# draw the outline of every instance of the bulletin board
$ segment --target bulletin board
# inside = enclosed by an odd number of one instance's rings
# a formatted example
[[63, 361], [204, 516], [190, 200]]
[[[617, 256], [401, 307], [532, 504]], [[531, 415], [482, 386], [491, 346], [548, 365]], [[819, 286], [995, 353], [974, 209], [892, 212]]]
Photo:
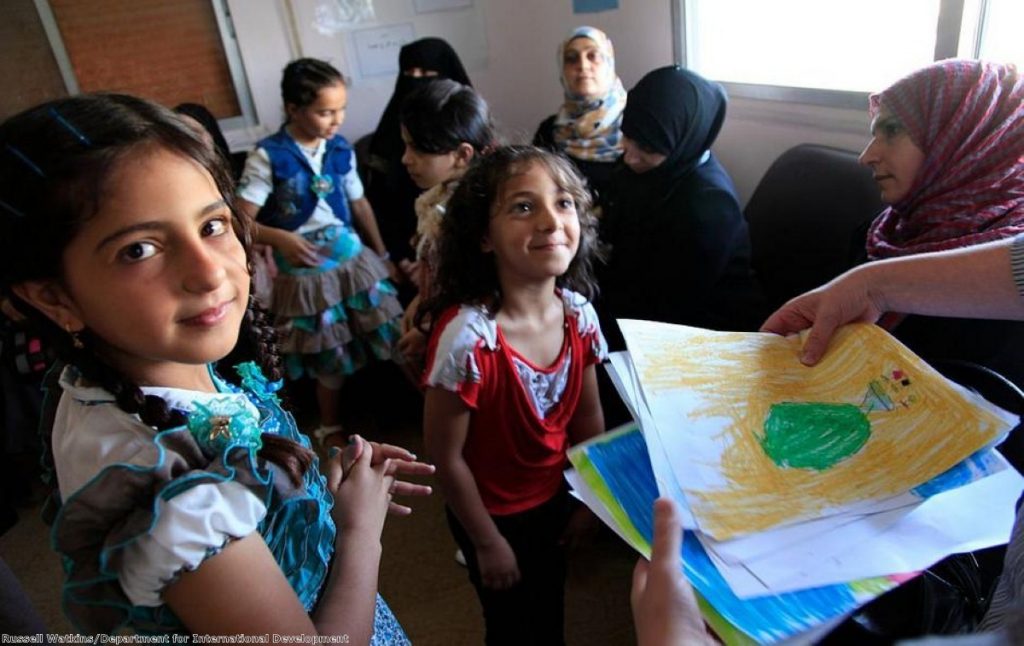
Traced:
[[468, 70], [486, 69], [488, 62], [486, 26], [479, 0], [287, 0], [292, 40], [300, 55], [322, 58], [332, 61], [354, 83], [394, 77], [398, 72], [398, 55], [402, 45], [426, 37], [439, 37], [451, 44]]

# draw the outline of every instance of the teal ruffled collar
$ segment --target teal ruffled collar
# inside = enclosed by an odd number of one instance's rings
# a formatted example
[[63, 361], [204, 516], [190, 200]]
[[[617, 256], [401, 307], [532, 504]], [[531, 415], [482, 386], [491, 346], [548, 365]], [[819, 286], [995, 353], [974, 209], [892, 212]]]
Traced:
[[[146, 387], [141, 390], [147, 394], [162, 397], [170, 406], [188, 413], [188, 430], [205, 452], [219, 454], [229, 448], [238, 446], [256, 451], [262, 447], [260, 423], [261, 413], [244, 393], [218, 376], [211, 366], [210, 375], [218, 392], [212, 393], [174, 388]], [[249, 362], [235, 366], [244, 388], [257, 402], [278, 404], [279, 400], [276, 393], [282, 386], [282, 382], [270, 382], [255, 363]]]

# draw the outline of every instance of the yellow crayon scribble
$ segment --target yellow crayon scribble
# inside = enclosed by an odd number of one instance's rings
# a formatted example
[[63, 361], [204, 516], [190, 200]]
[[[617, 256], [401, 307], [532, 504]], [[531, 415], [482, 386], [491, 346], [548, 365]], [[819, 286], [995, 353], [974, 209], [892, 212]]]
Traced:
[[[995, 439], [1005, 429], [998, 417], [971, 404], [940, 378], [938, 374], [876, 326], [862, 325], [840, 329], [822, 363], [809, 369], [798, 362], [799, 340], [738, 333], [708, 333], [685, 345], [655, 337], [640, 345], [641, 356], [630, 346], [644, 388], [655, 395], [679, 389], [701, 394], [701, 405], [691, 413], [690, 421], [705, 417], [727, 418], [730, 422], [715, 440], [725, 445], [719, 468], [728, 485], [721, 488], [685, 491], [691, 506], [705, 531], [721, 539], [763, 530], [789, 522], [818, 517], [823, 510], [864, 500], [880, 499], [902, 493], [943, 472]], [[859, 452], [825, 470], [780, 468], [765, 453], [759, 441], [770, 406], [782, 402], [848, 403], [862, 406], [871, 381], [891, 389], [902, 387], [899, 380], [880, 379], [899, 370], [914, 384], [899, 401], [891, 410], [863, 408], [871, 424], [871, 437]]]

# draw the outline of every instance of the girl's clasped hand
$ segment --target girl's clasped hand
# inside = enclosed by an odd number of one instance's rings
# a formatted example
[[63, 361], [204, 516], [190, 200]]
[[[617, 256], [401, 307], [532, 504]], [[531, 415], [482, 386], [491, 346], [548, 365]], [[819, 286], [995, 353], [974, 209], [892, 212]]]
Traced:
[[[394, 497], [421, 496], [429, 495], [433, 492], [430, 486], [398, 479], [402, 476], [429, 476], [435, 472], [434, 466], [417, 460], [416, 455], [401, 447], [369, 441], [357, 435], [352, 435], [344, 449], [331, 447], [326, 470], [328, 488], [335, 497], [336, 523], [343, 524], [336, 514], [357, 513], [362, 509], [384, 506], [391, 515], [404, 516], [412, 513], [412, 507], [394, 501]], [[382, 487], [386, 495], [386, 504], [377, 506], [375, 496]], [[365, 490], [369, 498], [365, 504], [360, 504], [358, 490]]]

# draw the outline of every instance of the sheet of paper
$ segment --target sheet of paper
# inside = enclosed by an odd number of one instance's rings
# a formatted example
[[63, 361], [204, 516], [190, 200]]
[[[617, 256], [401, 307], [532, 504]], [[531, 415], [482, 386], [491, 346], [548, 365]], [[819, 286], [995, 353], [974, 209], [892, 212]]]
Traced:
[[619, 320], [641, 387], [672, 471], [701, 530], [720, 540], [757, 532], [790, 523], [852, 511], [872, 511], [874, 503], [899, 495], [937, 476], [1005, 434], [1017, 418], [950, 383], [878, 327], [870, 325], [845, 326], [836, 334], [830, 354], [812, 369], [799, 363], [799, 338], [753, 333], [723, 333], [653, 322]]
[[651, 548], [649, 543], [636, 541], [616, 522], [613, 516], [595, 493], [586, 483], [575, 469], [566, 469], [564, 475], [571, 488], [571, 494], [585, 504], [595, 515], [601, 521], [610, 528], [625, 542], [642, 555], [649, 558]]
[[[855, 539], [851, 536], [833, 531], [875, 513], [869, 524], [878, 533], [921, 504], [926, 498], [916, 493], [907, 493], [873, 504], [869, 513], [852, 512], [780, 527], [762, 532], [720, 542], [709, 537], [702, 537], [703, 545], [727, 563], [738, 564], [773, 555], [782, 557], [784, 552], [808, 549], [804, 541], [815, 541], [815, 552], [822, 558], [828, 558], [831, 554], [845, 551], [849, 545], [865, 539], [862, 535]], [[952, 469], [915, 489], [931, 496], [966, 485], [983, 477], [1011, 469], [1005, 458], [994, 449], [983, 449]], [[891, 510], [902, 510], [902, 513], [881, 515]]]
[[[642, 391], [631, 361], [627, 352], [611, 353], [607, 369], [614, 385], [636, 421], [642, 433], [645, 427], [653, 430], [654, 423], [646, 403], [643, 399]], [[697, 525], [684, 494], [676, 478], [658, 433], [645, 433], [645, 438], [650, 438], [645, 444], [658, 487], [660, 495], [671, 498], [677, 506], [683, 527], [687, 529], [696, 529]]]
[[[953, 553], [973, 551], [1005, 543], [1009, 538], [1015, 519], [1015, 503], [1024, 488], [1024, 479], [1012, 468], [965, 486], [933, 497], [880, 531], [875, 531], [871, 524], [875, 516], [833, 532], [818, 543], [810, 541], [787, 553], [784, 559], [772, 556], [746, 563], [747, 568], [772, 591], [780, 592], [900, 572], [920, 571]], [[849, 548], [838, 552], [830, 551], [824, 560], [816, 548], [830, 540], [843, 541]]]
[[379, 27], [351, 31], [352, 42], [361, 77], [368, 77], [398, 74], [398, 57], [401, 47], [416, 39], [413, 23], [402, 23]]
[[[628, 544], [638, 551], [644, 558], [649, 558], [651, 547], [647, 539], [633, 540], [638, 534], [632, 524], [627, 528], [618, 524], [614, 515], [604, 503], [601, 498], [580, 475], [578, 471], [569, 468], [564, 474], [572, 489], [571, 493], [589, 507], [597, 517], [607, 524]], [[747, 646], [751, 641], [738, 628], [723, 617], [699, 592], [695, 590], [695, 595], [704, 618], [726, 644]], [[818, 630], [812, 629], [808, 634], [817, 634]], [[683, 568], [681, 558], [679, 568]], [[807, 642], [795, 641], [794, 644]]]
[[[848, 514], [800, 523], [724, 541], [718, 541], [705, 535], [701, 535], [702, 544], [717, 557], [732, 565], [740, 565], [754, 560], [773, 556], [784, 558], [787, 553], [796, 549], [805, 542], [824, 542], [826, 536], [830, 536], [855, 523], [871, 518], [874, 526], [880, 526], [886, 521], [893, 523], [904, 514], [908, 513], [921, 501], [915, 501], [914, 505], [909, 505], [892, 510], [885, 510], [871, 514]], [[846, 541], [841, 541], [836, 547], [836, 552], [846, 548]], [[822, 553], [827, 550], [828, 546], [823, 546]], [[876, 517], [885, 515], [885, 519]], [[885, 527], [881, 526], [878, 531]]]
[[639, 381], [636, 376], [634, 367], [627, 351], [609, 353], [609, 360], [605, 367], [616, 390], [635, 421], [639, 418], [638, 407], [642, 406], [646, 407]]

